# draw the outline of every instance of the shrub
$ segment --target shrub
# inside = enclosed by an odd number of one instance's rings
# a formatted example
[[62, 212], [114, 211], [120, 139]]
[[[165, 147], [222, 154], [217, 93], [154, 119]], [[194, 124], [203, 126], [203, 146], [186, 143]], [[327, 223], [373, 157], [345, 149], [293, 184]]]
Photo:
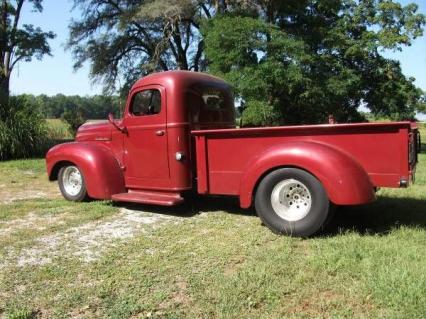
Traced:
[[86, 118], [84, 113], [82, 109], [76, 107], [76, 108], [71, 109], [67, 110], [62, 114], [62, 118], [60, 118], [68, 124], [69, 130], [72, 136], [76, 136], [75, 135], [79, 127], [86, 122]]
[[6, 118], [0, 119], [0, 160], [6, 160], [20, 158], [29, 158], [44, 155], [50, 144], [46, 122], [39, 112], [34, 100], [25, 96], [21, 97], [13, 97], [10, 98], [10, 111]]

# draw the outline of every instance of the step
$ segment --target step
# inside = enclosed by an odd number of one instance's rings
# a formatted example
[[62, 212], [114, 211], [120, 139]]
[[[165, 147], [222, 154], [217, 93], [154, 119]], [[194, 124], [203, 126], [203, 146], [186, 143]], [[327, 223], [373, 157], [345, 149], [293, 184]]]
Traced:
[[112, 195], [112, 200], [115, 201], [129, 202], [145, 204], [149, 204], [165, 206], [172, 206], [180, 204], [185, 200], [180, 196], [180, 193], [167, 192], [153, 191], [129, 190], [129, 192], [125, 193], [120, 193]]

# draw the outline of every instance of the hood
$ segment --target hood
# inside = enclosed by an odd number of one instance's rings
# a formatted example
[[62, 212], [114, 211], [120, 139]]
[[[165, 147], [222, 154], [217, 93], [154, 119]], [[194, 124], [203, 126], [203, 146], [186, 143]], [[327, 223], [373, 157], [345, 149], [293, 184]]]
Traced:
[[100, 121], [88, 122], [82, 125], [78, 130], [76, 136], [76, 141], [106, 141], [111, 140], [112, 136], [112, 126], [108, 120], [102, 120]]

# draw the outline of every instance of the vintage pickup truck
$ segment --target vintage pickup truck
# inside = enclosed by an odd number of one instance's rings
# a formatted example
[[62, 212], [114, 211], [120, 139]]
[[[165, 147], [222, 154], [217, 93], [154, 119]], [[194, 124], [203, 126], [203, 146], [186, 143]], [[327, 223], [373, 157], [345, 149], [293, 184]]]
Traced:
[[108, 122], [83, 124], [78, 130], [75, 142], [57, 145], [50, 150], [46, 157], [49, 180], [58, 180], [60, 190], [66, 199], [79, 202], [88, 198], [171, 206], [183, 203], [186, 194], [196, 191], [200, 194], [238, 196], [241, 208], [248, 208], [254, 204], [257, 213], [265, 225], [277, 233], [303, 237], [312, 235], [321, 230], [328, 217], [332, 206], [365, 204], [375, 200], [375, 190], [380, 187], [407, 187], [414, 176], [420, 144], [420, 136], [415, 125], [409, 122], [337, 124], [236, 129], [234, 101], [230, 86], [220, 79], [206, 74], [182, 71], [170, 71], [147, 76], [135, 83], [130, 92], [122, 119], [115, 121], [110, 114]]

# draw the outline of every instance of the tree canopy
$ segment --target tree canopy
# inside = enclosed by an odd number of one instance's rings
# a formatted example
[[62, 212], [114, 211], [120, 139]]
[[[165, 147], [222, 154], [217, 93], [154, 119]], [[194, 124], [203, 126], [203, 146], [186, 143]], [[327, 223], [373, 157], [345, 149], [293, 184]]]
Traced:
[[71, 23], [68, 45], [75, 57], [75, 69], [81, 67], [84, 62], [90, 61], [91, 67], [91, 75], [95, 81], [103, 81], [107, 90], [116, 88], [117, 81], [122, 81], [122, 85], [125, 89], [139, 77], [154, 71], [164, 71], [174, 69], [201, 71], [206, 69], [203, 57], [204, 42], [201, 37], [199, 30], [201, 21], [205, 18], [210, 18], [214, 5], [208, 1], [204, 3], [191, 0], [163, 0], [145, 1], [123, 0], [74, 0], [75, 6], [84, 13], [81, 19]]
[[[362, 105], [375, 114], [396, 119], [410, 119], [421, 106], [422, 91], [415, 87], [414, 80], [403, 75], [399, 63], [382, 56], [383, 49], [399, 50], [421, 34], [425, 19], [424, 15], [416, 14], [417, 6], [413, 4], [404, 7], [394, 1], [353, 1], [345, 0], [321, 1], [308, 0], [304, 1], [260, 1], [249, 11], [225, 14], [205, 23], [203, 31], [210, 71], [230, 81], [245, 101], [247, 107], [242, 120], [254, 125], [290, 124], [325, 122], [331, 113], [340, 122], [363, 120], [357, 110]], [[265, 108], [269, 111], [263, 114], [257, 110]]]
[[236, 94], [246, 108], [242, 120], [249, 125], [295, 124], [324, 122], [331, 113], [339, 122], [363, 120], [357, 110], [361, 105], [371, 110], [374, 114], [399, 119], [408, 119], [424, 106], [424, 93], [414, 85], [414, 80], [403, 75], [399, 63], [383, 57], [383, 50], [400, 50], [422, 34], [426, 18], [417, 12], [417, 4], [403, 5], [393, 0], [228, 0], [224, 1], [162, 0], [139, 1], [129, 0], [73, 0], [83, 13], [82, 18], [71, 24], [68, 46], [74, 53], [77, 68], [87, 61], [91, 63], [91, 75], [95, 81], [103, 80], [107, 89], [115, 89], [117, 83], [126, 90], [135, 79], [153, 71], [176, 69], [211, 72], [224, 78], [234, 86]]

